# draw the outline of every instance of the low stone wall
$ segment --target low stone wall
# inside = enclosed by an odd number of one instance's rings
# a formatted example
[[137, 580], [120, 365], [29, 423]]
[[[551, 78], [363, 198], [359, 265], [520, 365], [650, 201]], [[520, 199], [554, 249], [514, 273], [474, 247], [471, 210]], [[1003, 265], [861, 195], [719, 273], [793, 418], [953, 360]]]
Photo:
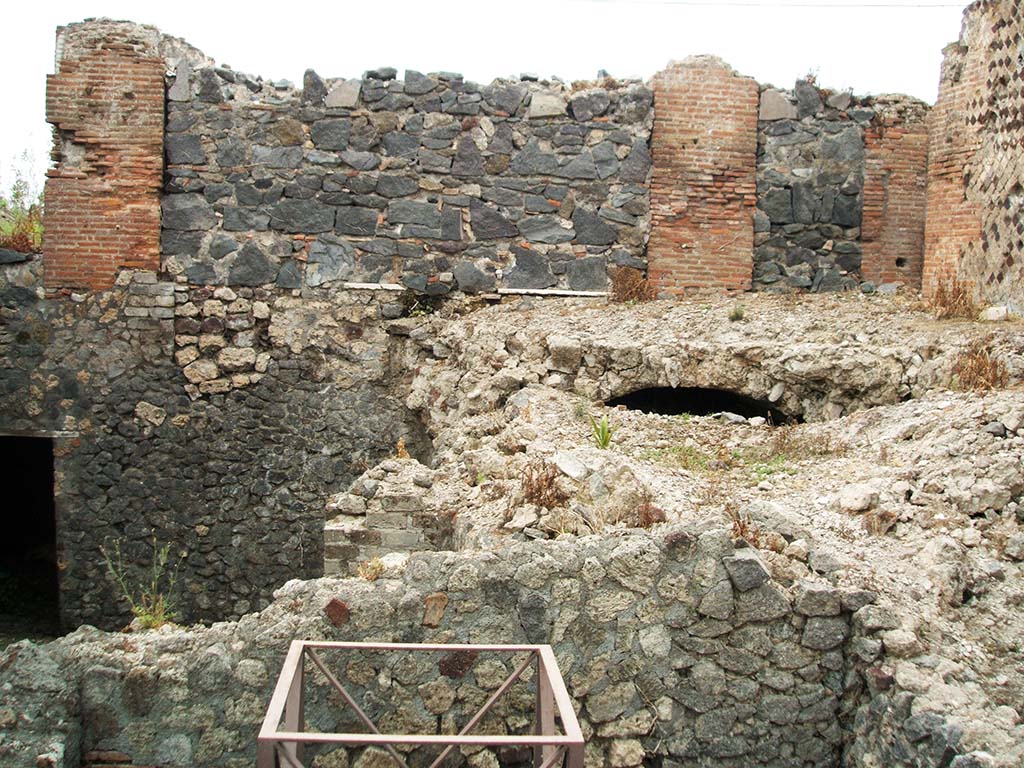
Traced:
[[[84, 753], [100, 750], [128, 755], [136, 764], [231, 766], [251, 765], [255, 752], [255, 735], [287, 645], [292, 638], [552, 644], [587, 738], [587, 765], [635, 766], [653, 758], [712, 766], [765, 765], [836, 766], [844, 737], [837, 718], [843, 697], [850, 614], [871, 597], [810, 582], [787, 586], [772, 580], [756, 550], [735, 548], [725, 531], [674, 529], [655, 536], [637, 533], [508, 546], [485, 554], [419, 553], [403, 569], [373, 582], [357, 579], [289, 583], [264, 613], [194, 630], [171, 629], [128, 636], [103, 634], [88, 627], [46, 646], [13, 645], [0, 663], [0, 683], [13, 686], [6, 705], [36, 718], [0, 718], [2, 759], [24, 765], [45, 754], [44, 764], [73, 767]], [[508, 660], [481, 656], [469, 670], [438, 671], [436, 657], [392, 658], [373, 664], [363, 657], [334, 665], [385, 726], [431, 732], [448, 706], [462, 712], [481, 702], [511, 670]], [[529, 727], [532, 695], [515, 691], [487, 725], [515, 732]], [[318, 681], [307, 711], [307, 721], [328, 728], [348, 723]], [[348, 756], [354, 766], [370, 765], [375, 749]], [[63, 702], [64, 710], [40, 710], [40, 696]], [[345, 758], [323, 756], [312, 765], [345, 765]], [[494, 765], [493, 757], [468, 756], [469, 765]], [[24, 682], [32, 678], [49, 682], [35, 690]], [[411, 756], [413, 766], [427, 762], [419, 750]], [[59, 667], [61, 676], [31, 677]]]
[[[945, 659], [926, 656], [915, 634], [903, 629], [899, 615], [880, 606], [870, 605], [857, 612], [853, 625], [853, 637], [848, 647], [848, 657], [855, 672], [849, 678], [848, 697], [858, 705], [848, 712], [851, 732], [844, 754], [843, 766], [890, 766], [897, 768], [982, 768], [993, 764], [992, 755], [981, 751], [970, 751], [962, 745], [965, 722], [947, 716], [929, 704], [923, 696], [934, 675], [945, 688], [944, 696], [956, 702], [953, 706], [963, 709], [967, 697], [956, 679], [956, 665]], [[999, 755], [1001, 764], [1008, 764], [1009, 755]], [[1006, 723], [1012, 729], [1012, 719]]]

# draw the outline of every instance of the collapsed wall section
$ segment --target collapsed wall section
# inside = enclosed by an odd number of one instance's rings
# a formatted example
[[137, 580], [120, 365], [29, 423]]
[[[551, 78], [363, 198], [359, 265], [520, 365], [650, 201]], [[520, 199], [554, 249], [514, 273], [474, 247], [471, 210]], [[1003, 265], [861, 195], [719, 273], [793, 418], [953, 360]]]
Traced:
[[980, 302], [1008, 304], [1019, 311], [1024, 305], [1024, 82], [1024, 5], [1018, 0], [982, 0], [967, 7], [960, 40], [945, 49], [939, 95], [929, 124], [928, 212], [925, 235], [924, 293], [933, 296], [941, 285], [956, 280], [968, 286]]
[[722, 61], [705, 55], [674, 63], [654, 77], [655, 115], [651, 144], [654, 167], [651, 180], [651, 233], [648, 252], [650, 278], [662, 292], [678, 294], [697, 288], [745, 290], [751, 286], [754, 206], [756, 202], [756, 150], [758, 86], [752, 79], [739, 76]]
[[[95, 290], [111, 287], [120, 268], [155, 269], [159, 266], [159, 230], [162, 169], [165, 65], [148, 31], [133, 24], [109, 22], [90, 25], [76, 25], [58, 30], [58, 72], [47, 77], [46, 117], [55, 126], [54, 169], [49, 172], [45, 189], [46, 205], [44, 214], [47, 287]], [[82, 44], [75, 37], [100, 32], [94, 45]]]

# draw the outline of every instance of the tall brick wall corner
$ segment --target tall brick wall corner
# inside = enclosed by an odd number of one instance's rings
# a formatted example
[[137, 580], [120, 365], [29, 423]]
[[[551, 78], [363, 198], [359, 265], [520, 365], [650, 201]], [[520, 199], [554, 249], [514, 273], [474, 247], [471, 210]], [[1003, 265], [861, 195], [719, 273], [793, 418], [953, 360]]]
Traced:
[[160, 195], [163, 167], [164, 84], [165, 64], [146, 35], [147, 29], [129, 23], [95, 22], [63, 28], [58, 37], [58, 71], [47, 78], [46, 117], [54, 126], [54, 169], [49, 172], [45, 190], [44, 284], [51, 289], [101, 290], [112, 285], [120, 268], [158, 269], [160, 262]]
[[966, 9], [960, 41], [945, 48], [939, 96], [929, 121], [929, 161], [923, 293], [931, 297], [941, 281], [955, 278], [972, 289], [978, 301], [1024, 309], [1024, 0], [978, 0]]
[[648, 247], [649, 275], [661, 291], [678, 294], [694, 289], [748, 290], [752, 282], [753, 212], [756, 204], [756, 170], [758, 87], [754, 80], [738, 75], [722, 62], [711, 57], [695, 57], [671, 65], [654, 77], [655, 116], [652, 138], [651, 217], [652, 229]]
[[881, 99], [876, 102], [876, 114], [865, 134], [865, 156], [862, 228], [861, 236], [863, 251], [861, 273], [863, 278], [878, 283], [902, 282], [915, 290], [920, 290], [923, 264], [927, 187], [928, 139], [927, 104], [902, 98], [888, 103]]

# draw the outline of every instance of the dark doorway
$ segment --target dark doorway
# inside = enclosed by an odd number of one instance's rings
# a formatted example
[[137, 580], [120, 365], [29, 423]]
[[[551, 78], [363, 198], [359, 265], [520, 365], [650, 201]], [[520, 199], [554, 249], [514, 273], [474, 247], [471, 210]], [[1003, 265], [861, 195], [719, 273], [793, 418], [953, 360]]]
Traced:
[[58, 579], [54, 493], [53, 440], [48, 438], [0, 436], [0, 478], [5, 492], [2, 507], [3, 536], [0, 540], [0, 647], [22, 638], [43, 639], [59, 635]]
[[635, 391], [607, 401], [608, 407], [622, 405], [631, 410], [637, 410], [647, 413], [670, 415], [690, 414], [700, 416], [729, 412], [748, 418], [759, 416], [766, 418], [772, 424], [779, 425], [802, 419], [792, 417], [774, 407], [771, 403], [721, 389], [690, 387], [654, 387]]

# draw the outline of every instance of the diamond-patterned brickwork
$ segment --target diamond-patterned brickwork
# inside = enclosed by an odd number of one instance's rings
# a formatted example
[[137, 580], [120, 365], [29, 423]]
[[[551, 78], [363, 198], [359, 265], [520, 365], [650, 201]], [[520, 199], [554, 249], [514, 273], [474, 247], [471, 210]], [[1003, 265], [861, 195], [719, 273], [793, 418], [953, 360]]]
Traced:
[[1024, 2], [1020, 0], [983, 0], [967, 7], [960, 42], [946, 48], [939, 98], [931, 117], [930, 136], [928, 215], [926, 227], [924, 288], [926, 293], [933, 291], [941, 278], [951, 274], [973, 285], [980, 301], [1024, 308], [1024, 101]]

